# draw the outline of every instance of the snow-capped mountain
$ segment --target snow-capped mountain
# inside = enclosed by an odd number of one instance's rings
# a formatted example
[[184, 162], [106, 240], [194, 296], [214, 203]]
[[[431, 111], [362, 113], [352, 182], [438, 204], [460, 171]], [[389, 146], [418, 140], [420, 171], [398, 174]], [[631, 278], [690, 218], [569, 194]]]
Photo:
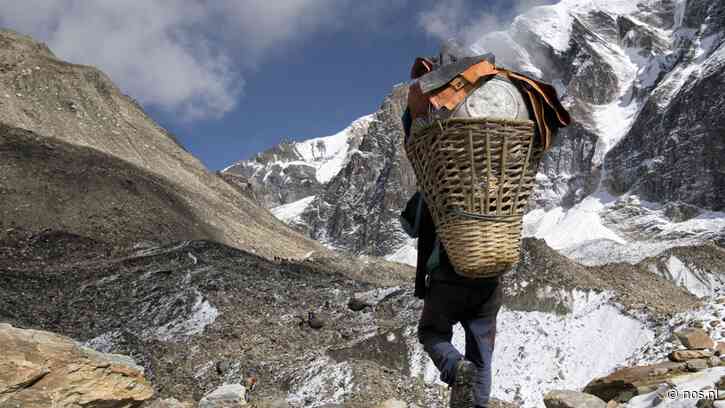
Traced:
[[222, 170], [222, 174], [233, 174], [247, 179], [257, 199], [267, 207], [289, 204], [301, 199], [305, 199], [318, 193], [324, 185], [340, 172], [347, 162], [351, 152], [358, 148], [363, 134], [367, 131], [373, 116], [365, 116], [353, 122], [347, 129], [334, 135], [297, 142], [288, 141], [257, 155], [251, 160], [237, 162]]
[[[471, 46], [476, 50], [495, 52], [499, 64], [532, 74], [556, 85], [575, 122], [561, 133], [542, 163], [525, 228], [525, 235], [545, 239], [550, 246], [575, 259], [590, 264], [615, 261], [636, 262], [671, 247], [696, 244], [725, 235], [725, 136], [725, 45], [725, 4], [703, 0], [602, 1], [564, 0], [555, 5], [538, 7], [516, 18], [508, 30], [487, 34]], [[378, 112], [365, 118], [367, 127], [352, 127], [342, 132], [359, 134], [359, 147], [348, 150], [337, 175], [314, 182], [288, 175], [285, 186], [291, 190], [289, 199], [266, 203], [271, 207], [297, 200], [304, 200], [274, 212], [325, 244], [360, 254], [383, 255], [395, 260], [414, 261], [414, 243], [401, 235], [396, 214], [414, 188], [414, 178], [402, 152], [400, 114], [407, 93], [403, 84], [388, 96]], [[275, 190], [277, 171], [253, 173], [262, 188]], [[231, 168], [263, 168], [257, 163], [242, 162]], [[286, 144], [261, 155], [267, 158]], [[300, 185], [316, 186], [300, 190]]]

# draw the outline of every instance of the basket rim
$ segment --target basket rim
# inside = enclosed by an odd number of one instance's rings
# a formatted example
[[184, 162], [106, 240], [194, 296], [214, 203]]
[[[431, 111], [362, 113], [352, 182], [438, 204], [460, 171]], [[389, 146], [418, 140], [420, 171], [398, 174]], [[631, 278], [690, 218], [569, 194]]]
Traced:
[[[439, 119], [435, 120], [428, 125], [416, 132], [416, 134], [422, 134], [427, 133], [429, 129], [436, 127], [444, 127], [451, 123], [471, 124], [472, 123], [490, 123], [504, 125], [535, 125], [535, 122], [531, 120], [507, 119], [499, 118], [449, 118], [444, 120]], [[431, 135], [427, 135], [424, 137], [416, 137], [412, 135], [407, 143], [404, 144], [407, 146], [412, 146], [427, 139]]]

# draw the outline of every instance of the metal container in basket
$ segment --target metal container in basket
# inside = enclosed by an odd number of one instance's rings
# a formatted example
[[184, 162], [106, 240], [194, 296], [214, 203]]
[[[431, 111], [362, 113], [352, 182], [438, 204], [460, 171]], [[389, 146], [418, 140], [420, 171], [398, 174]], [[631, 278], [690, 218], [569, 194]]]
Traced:
[[470, 119], [455, 118], [436, 122], [417, 131], [404, 148], [416, 174], [418, 189], [423, 192], [434, 221], [437, 233], [456, 272], [465, 277], [480, 278], [498, 276], [519, 260], [523, 214], [532, 190], [543, 150], [536, 140], [534, 122], [526, 120]]

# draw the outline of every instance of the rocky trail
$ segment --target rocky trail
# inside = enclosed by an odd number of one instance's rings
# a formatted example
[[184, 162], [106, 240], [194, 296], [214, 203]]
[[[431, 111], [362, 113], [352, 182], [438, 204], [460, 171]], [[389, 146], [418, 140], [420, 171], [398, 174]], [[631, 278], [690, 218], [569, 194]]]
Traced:
[[[3, 241], [0, 281], [0, 320], [21, 328], [36, 327], [66, 335], [94, 349], [129, 355], [145, 368], [145, 377], [153, 383], [160, 396], [196, 401], [223, 383], [243, 383], [253, 372], [260, 382], [249, 396], [251, 405], [278, 398], [306, 406], [312, 398], [318, 404], [346, 399], [350, 406], [367, 406], [384, 396], [400, 394], [416, 395], [414, 379], [392, 375], [406, 370], [405, 341], [400, 329], [415, 319], [409, 288], [380, 288], [347, 277], [312, 259], [300, 264], [281, 260], [274, 262], [209, 241], [187, 241], [164, 246], [140, 245], [124, 250], [70, 234], [48, 233], [44, 235]], [[370, 380], [352, 382], [359, 376]]]
[[[392, 285], [366, 282], [344, 274], [345, 268], [309, 257], [306, 261], [270, 260], [210, 241], [186, 241], [162, 245], [149, 242], [124, 247], [54, 230], [36, 234], [14, 229], [0, 237], [0, 320], [21, 329], [41, 329], [67, 336], [95, 351], [129, 356], [141, 367], [157, 398], [183, 401], [205, 407], [221, 406], [202, 402], [221, 386], [241, 384], [249, 406], [319, 407], [324, 406], [371, 407], [393, 398], [409, 407], [444, 407], [447, 390], [436, 379], [413, 334], [422, 303], [413, 297], [409, 278]], [[525, 370], [562, 352], [559, 370], [582, 363], [583, 355], [603, 348], [576, 340], [567, 344], [556, 336], [597, 336], [589, 331], [623, 326], [625, 332], [610, 332], [610, 338], [628, 346], [617, 344], [601, 363], [574, 381], [582, 386], [594, 377], [582, 377], [588, 372], [606, 374], [638, 353], [654, 357], [670, 350], [653, 350], [652, 344], [672, 342], [645, 334], [641, 343], [631, 341], [639, 331], [669, 333], [672, 323], [693, 310], [707, 310], [698, 299], [664, 279], [649, 274], [649, 292], [635, 291], [636, 279], [627, 284], [625, 277], [638, 275], [632, 266], [619, 275], [592, 267], [572, 268], [572, 262], [546, 247], [542, 241], [526, 241], [524, 258], [538, 261], [523, 264], [505, 279], [507, 298], [501, 319], [495, 396], [512, 402], [518, 399], [505, 388], [517, 384], [527, 395], [517, 403], [526, 406], [534, 399], [542, 400], [535, 383], [547, 377], [523, 379]], [[0, 404], [35, 392], [35, 383], [13, 379], [26, 385], [10, 387]], [[519, 324], [542, 324], [527, 320], [532, 313], [552, 320], [531, 333]], [[573, 383], [563, 375], [544, 388]], [[528, 356], [526, 347], [541, 346]], [[218, 392], [228, 397], [231, 388], [227, 387]], [[579, 278], [572, 280], [562, 270], [567, 270]], [[552, 290], [565, 280], [570, 286]], [[5, 325], [0, 332], [17, 330]], [[714, 331], [716, 327], [708, 322], [703, 325]], [[551, 342], [540, 336], [549, 333]]]

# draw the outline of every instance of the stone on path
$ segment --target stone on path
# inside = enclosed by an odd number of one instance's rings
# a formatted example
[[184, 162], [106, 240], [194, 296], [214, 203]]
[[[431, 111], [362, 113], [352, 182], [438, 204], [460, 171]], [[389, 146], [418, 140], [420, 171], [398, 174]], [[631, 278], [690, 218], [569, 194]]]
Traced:
[[675, 335], [686, 348], [694, 350], [703, 349], [712, 349], [715, 347], [715, 343], [707, 333], [706, 331], [698, 328], [689, 328], [676, 332]]
[[544, 403], [547, 408], [607, 408], [607, 404], [599, 398], [593, 395], [580, 392], [565, 390], [554, 390], [546, 394], [544, 398]]
[[224, 384], [202, 398], [199, 404], [199, 408], [236, 408], [247, 405], [246, 400], [246, 389], [241, 384], [235, 383], [237, 384]]
[[691, 360], [687, 361], [686, 366], [687, 370], [692, 372], [696, 372], [704, 370], [708, 368], [708, 360], [706, 359], [697, 359], [695, 360]]

